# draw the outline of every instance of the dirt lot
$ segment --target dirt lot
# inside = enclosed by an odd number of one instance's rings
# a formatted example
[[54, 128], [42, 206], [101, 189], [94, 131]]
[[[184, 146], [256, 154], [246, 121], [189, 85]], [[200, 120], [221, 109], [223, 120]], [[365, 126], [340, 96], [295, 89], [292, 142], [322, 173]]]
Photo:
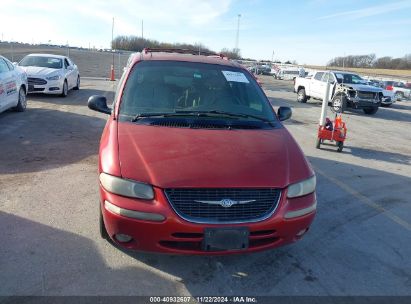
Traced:
[[[13, 44], [13, 48], [9, 43], [0, 43], [0, 54], [13, 62], [19, 62], [25, 55], [32, 53], [42, 53], [62, 55], [68, 55], [78, 67], [82, 77], [101, 77], [108, 78], [110, 74], [110, 70], [113, 60], [113, 54], [108, 52], [102, 52], [90, 50], [70, 49], [57, 47], [37, 46], [18, 44]], [[114, 55], [115, 76], [118, 78], [127, 62], [130, 53], [126, 52]]]
[[44, 96], [29, 96], [28, 111], [22, 113], [8, 112], [0, 114], [0, 233], [0, 295], [263, 295], [411, 295], [411, 132], [411, 102], [399, 102], [390, 108], [382, 108], [373, 116], [367, 116], [360, 112], [349, 112], [344, 116], [349, 130], [344, 153], [337, 153], [334, 145], [320, 150], [314, 148], [320, 104], [297, 104], [289, 82], [275, 81], [269, 77], [262, 77], [265, 89], [275, 108], [281, 105], [292, 106], [293, 116], [286, 124], [315, 168], [318, 179], [318, 214], [308, 234], [298, 243], [275, 250], [253, 254], [222, 257], [172, 256], [122, 251], [98, 237], [98, 222], [97, 152], [99, 139], [107, 116], [88, 110], [86, 104], [88, 96], [99, 93], [113, 99], [113, 84], [107, 81], [83, 79], [81, 91], [72, 91], [67, 98]]

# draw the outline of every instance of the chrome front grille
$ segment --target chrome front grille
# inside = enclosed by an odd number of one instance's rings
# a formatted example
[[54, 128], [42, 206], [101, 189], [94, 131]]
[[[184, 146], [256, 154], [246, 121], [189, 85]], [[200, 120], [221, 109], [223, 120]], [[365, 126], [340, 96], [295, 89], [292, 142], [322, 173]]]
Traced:
[[274, 213], [280, 199], [281, 189], [238, 189], [230, 188], [228, 189], [166, 189], [165, 193], [172, 207], [179, 216], [188, 221], [199, 223], [231, 223], [254, 222], [264, 220]]
[[47, 84], [47, 81], [43, 79], [39, 78], [28, 77], [28, 84], [31, 85], [43, 85]]

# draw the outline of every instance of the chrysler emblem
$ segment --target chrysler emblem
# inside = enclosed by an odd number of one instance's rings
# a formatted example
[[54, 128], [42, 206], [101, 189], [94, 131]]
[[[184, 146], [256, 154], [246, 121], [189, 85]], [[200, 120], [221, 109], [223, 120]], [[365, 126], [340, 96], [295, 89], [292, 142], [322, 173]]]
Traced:
[[228, 208], [234, 205], [241, 204], [245, 204], [256, 201], [254, 200], [241, 200], [237, 201], [229, 199], [223, 199], [218, 201], [202, 200], [195, 200], [195, 202], [204, 203], [206, 204], [219, 205], [225, 208]]

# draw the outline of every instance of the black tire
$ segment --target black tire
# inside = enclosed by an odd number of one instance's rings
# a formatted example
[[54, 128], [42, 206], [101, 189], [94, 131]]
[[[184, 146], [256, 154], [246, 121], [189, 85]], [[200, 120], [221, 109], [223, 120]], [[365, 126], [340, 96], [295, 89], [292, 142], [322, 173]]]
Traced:
[[344, 142], [342, 141], [338, 141], [337, 144], [337, 148], [338, 146], [337, 151], [338, 152], [342, 152], [344, 144]]
[[19, 92], [18, 98], [18, 102], [17, 106], [13, 108], [15, 111], [20, 112], [24, 112], [26, 109], [27, 105], [26, 92], [24, 88], [25, 87], [20, 87]]
[[80, 88], [80, 75], [78, 75], [77, 80], [76, 86], [72, 89], [74, 90], [79, 90]]
[[298, 88], [297, 95], [297, 101], [300, 103], [306, 103], [307, 99], [306, 93], [304, 88], [300, 88], [299, 90]]
[[68, 87], [67, 80], [65, 80], [63, 86], [62, 92], [60, 96], [63, 97], [67, 97], [68, 93]]
[[389, 104], [381, 104], [382, 107], [389, 107], [393, 104], [391, 103]]
[[319, 149], [320, 149], [320, 144], [321, 146], [322, 140], [321, 139], [317, 137], [316, 144], [316, 148]]
[[368, 115], [372, 115], [376, 113], [378, 111], [378, 107], [373, 107], [371, 108], [365, 108], [363, 109], [364, 113]]
[[339, 94], [334, 96], [331, 102], [331, 108], [333, 112], [338, 113], [344, 113], [347, 107], [347, 101], [345, 96], [341, 94]]
[[102, 214], [101, 207], [100, 205], [99, 212], [99, 226], [100, 236], [104, 239], [109, 239], [109, 236], [105, 226], [103, 217]]
[[393, 99], [394, 97], [394, 100], [399, 101], [404, 98], [404, 96], [403, 92], [397, 91], [399, 92], [395, 92]]

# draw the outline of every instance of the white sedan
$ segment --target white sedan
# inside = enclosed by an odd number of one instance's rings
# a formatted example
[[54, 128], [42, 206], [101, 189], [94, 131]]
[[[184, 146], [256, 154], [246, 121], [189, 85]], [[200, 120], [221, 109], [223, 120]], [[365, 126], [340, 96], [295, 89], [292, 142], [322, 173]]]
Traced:
[[46, 54], [31, 54], [24, 57], [17, 65], [21, 67], [25, 70], [28, 76], [28, 93], [60, 94], [63, 98], [67, 96], [70, 89], [78, 90], [80, 87], [80, 77], [78, 67], [73, 63], [71, 59], [65, 56]]
[[20, 68], [15, 66], [8, 60], [0, 55], [0, 113], [8, 109], [12, 108], [17, 111], [21, 112], [25, 110], [27, 105], [26, 97], [28, 85], [27, 80], [27, 76], [25, 72]]

